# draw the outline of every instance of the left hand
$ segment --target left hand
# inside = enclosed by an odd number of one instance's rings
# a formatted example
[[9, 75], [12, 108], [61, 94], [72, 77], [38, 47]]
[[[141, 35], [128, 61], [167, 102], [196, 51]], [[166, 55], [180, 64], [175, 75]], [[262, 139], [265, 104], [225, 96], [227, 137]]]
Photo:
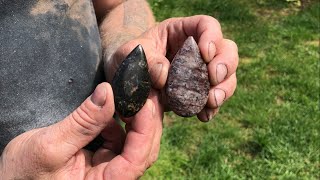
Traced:
[[167, 79], [170, 62], [188, 36], [193, 36], [198, 43], [199, 48], [203, 58], [207, 65], [211, 87], [209, 92], [209, 96], [206, 107], [197, 115], [200, 120], [206, 122], [210, 120], [218, 111], [220, 106], [228, 99], [232, 96], [236, 88], [237, 81], [236, 78], [236, 70], [238, 63], [238, 53], [237, 46], [233, 41], [223, 38], [220, 25], [218, 21], [212, 17], [208, 16], [201, 15], [189, 17], [168, 19], [147, 31], [139, 37], [121, 46], [107, 63], [105, 63], [105, 67], [108, 81], [110, 82], [119, 65], [135, 46], [141, 44], [145, 51], [148, 62], [150, 75], [153, 83], [153, 87], [157, 89], [163, 89]]

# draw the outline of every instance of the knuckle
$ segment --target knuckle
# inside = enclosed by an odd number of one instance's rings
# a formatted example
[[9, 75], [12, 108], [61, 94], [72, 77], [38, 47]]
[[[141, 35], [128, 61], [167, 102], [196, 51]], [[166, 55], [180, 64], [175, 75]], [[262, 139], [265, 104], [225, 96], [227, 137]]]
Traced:
[[149, 167], [148, 168], [152, 166], [158, 159], [159, 156], [158, 153], [156, 153], [152, 155], [150, 159]]
[[232, 48], [233, 49], [237, 51], [235, 52], [238, 52], [238, 48], [237, 44], [233, 41], [229, 39], [226, 39], [226, 44]]
[[122, 156], [122, 157], [128, 166], [128, 168], [132, 174], [135, 174], [133, 175], [137, 177], [137, 178], [142, 176], [146, 170], [147, 169], [146, 165], [147, 167], [146, 163], [148, 162], [144, 161], [143, 163], [134, 163], [128, 159], [124, 156]]
[[231, 87], [229, 91], [231, 91], [229, 93], [231, 97], [234, 93], [235, 93], [237, 85], [237, 78], [235, 72], [231, 77]]
[[220, 29], [221, 29], [221, 26], [219, 21], [215, 18], [211, 16], [205, 15], [202, 16], [203, 21], [210, 23], [208, 24], [213, 24], [214, 27]]
[[177, 17], [174, 17], [167, 19], [161, 22], [161, 25], [167, 26], [171, 23], [174, 22], [179, 21], [183, 18]]
[[142, 169], [137, 169], [135, 172], [135, 173], [138, 179], [140, 177], [145, 173], [146, 169], [144, 168], [140, 168]]
[[225, 39], [225, 47], [228, 48], [229, 52], [233, 52], [231, 53], [230, 53], [232, 62], [233, 62], [232, 66], [235, 70], [238, 64], [239, 58], [238, 52], [238, 48], [237, 44], [233, 41], [228, 39]]
[[92, 117], [87, 113], [83, 104], [73, 112], [70, 117], [73, 122], [77, 125], [78, 131], [79, 132], [84, 135], [90, 135], [94, 134], [95, 130], [95, 129], [100, 127], [100, 124]]
[[131, 169], [130, 167], [132, 174], [134, 174], [135, 177], [138, 178], [140, 177], [145, 173], [146, 169], [144, 166], [139, 166], [131, 164], [130, 163], [131, 167]]
[[236, 89], [237, 83], [237, 78], [236, 73], [234, 73], [233, 78], [234, 83], [235, 85], [234, 89]]

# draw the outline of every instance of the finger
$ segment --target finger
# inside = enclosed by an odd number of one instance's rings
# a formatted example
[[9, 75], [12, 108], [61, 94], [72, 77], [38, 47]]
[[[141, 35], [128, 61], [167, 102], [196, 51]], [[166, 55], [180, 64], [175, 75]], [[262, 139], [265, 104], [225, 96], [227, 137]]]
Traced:
[[101, 133], [102, 138], [105, 140], [101, 148], [98, 149], [95, 153], [92, 158], [92, 166], [96, 166], [102, 163], [111, 161], [116, 156], [121, 153], [125, 139], [126, 134], [120, 124], [118, 124], [115, 120], [111, 120], [107, 125], [106, 127]]
[[154, 139], [156, 121], [154, 119], [155, 110], [155, 106], [153, 102], [149, 98], [141, 111], [134, 117], [131, 123], [131, 131], [128, 132], [125, 144], [121, 156], [125, 158], [128, 161], [138, 166], [143, 165], [146, 161], [151, 149], [152, 144]]
[[107, 166], [104, 172], [105, 175], [112, 179], [135, 179], [143, 174], [146, 168], [146, 164], [150, 154], [154, 140], [156, 129], [155, 130], [157, 121], [153, 118], [156, 116], [155, 110], [155, 104], [149, 98], [146, 103], [142, 109], [132, 118], [131, 125], [131, 131], [128, 132], [125, 144], [122, 153], [107, 164]]
[[220, 44], [223, 38], [223, 37], [220, 24], [215, 18], [209, 16], [208, 16], [201, 17], [202, 21], [198, 25], [198, 31], [199, 35], [198, 45], [203, 58], [204, 58], [205, 62], [207, 63], [211, 62], [216, 54], [217, 49], [216, 45]]
[[227, 79], [221, 83], [214, 87], [210, 89], [209, 94], [208, 103], [207, 101], [207, 106], [211, 108], [215, 108], [219, 107], [228, 99], [232, 96], [236, 88], [237, 83], [236, 74], [234, 73]]
[[149, 73], [150, 75], [153, 87], [157, 89], [162, 89], [165, 84], [167, 78], [169, 66], [170, 66], [170, 61], [169, 63], [168, 59], [164, 56], [165, 52], [164, 50], [153, 49], [157, 46], [156, 45], [152, 45], [156, 42], [149, 39], [137, 39], [131, 41], [120, 47], [112, 57], [112, 60], [110, 64], [107, 64], [109, 70], [106, 75], [108, 80], [110, 83], [116, 71], [122, 62], [126, 57], [137, 45], [141, 44], [144, 50], [148, 64]]
[[92, 159], [92, 165], [93, 167], [98, 165], [102, 163], [110, 162], [111, 160], [117, 156], [117, 154], [116, 154], [112, 151], [108, 149], [104, 148], [101, 148], [97, 150], [94, 155]]
[[208, 65], [209, 80], [212, 85], [216, 85], [220, 83], [233, 74], [234, 74], [238, 65], [239, 58], [237, 45], [232, 41], [227, 39], [224, 39], [221, 44], [220, 43], [217, 47], [217, 54], [214, 58]]
[[98, 85], [93, 94], [89, 97], [73, 112], [66, 118], [58, 123], [53, 125], [49, 127], [44, 139], [46, 145], [46, 149], [48, 149], [57, 153], [58, 153], [65, 158], [68, 158], [64, 156], [70, 156], [70, 157], [94, 139], [105, 127], [113, 118], [112, 117], [114, 113], [114, 102], [113, 95], [111, 87], [108, 83], [103, 83]]
[[116, 120], [111, 120], [107, 125], [105, 129], [101, 132], [101, 135], [105, 141], [102, 146], [104, 147], [102, 148], [108, 149], [115, 153], [116, 154], [120, 154], [122, 150], [124, 143], [126, 135], [126, 134], [120, 124], [115, 121]]
[[212, 60], [216, 53], [216, 49], [215, 45], [220, 43], [222, 39], [222, 34], [220, 25], [218, 21], [212, 17], [203, 15], [194, 16], [185, 18], [174, 18], [163, 22], [160, 26], [162, 25], [164, 30], [168, 31], [167, 35], [168, 37], [168, 54], [172, 54], [169, 59], [171, 59], [172, 55], [176, 54], [176, 53], [181, 46], [185, 39], [189, 36], [193, 36], [198, 43], [199, 48], [202, 55], [204, 59], [207, 63]]
[[[181, 18], [172, 18], [160, 23], [158, 27], [150, 30], [145, 35], [150, 41], [146, 48], [150, 47], [154, 47], [157, 49], [152, 49], [152, 51], [146, 51], [146, 55], [148, 59], [148, 63], [150, 68], [150, 73], [153, 84], [156, 89], [160, 89], [164, 87], [168, 74], [168, 70], [170, 65], [169, 61], [173, 59], [174, 56], [187, 38], [189, 36], [193, 36], [198, 42], [199, 47], [202, 54], [206, 62], [210, 62], [215, 54], [215, 44], [218, 44], [222, 39], [222, 35], [220, 25], [217, 20], [209, 16], [191, 16], [193, 17]], [[149, 56], [148, 52], [156, 53]], [[167, 55], [167, 58], [163, 56]]]
[[149, 71], [153, 87], [156, 89], [162, 89], [164, 86], [166, 82], [168, 74], [169, 66], [170, 68], [170, 63], [169, 61], [164, 55], [160, 54], [156, 54], [153, 56], [148, 56], [150, 57], [148, 61], [149, 66], [151, 67]]
[[151, 91], [149, 98], [152, 100], [155, 105], [155, 111], [156, 113], [154, 118], [156, 122], [155, 127], [156, 130], [153, 143], [148, 160], [147, 167], [149, 167], [157, 160], [159, 155], [161, 138], [162, 134], [163, 124], [163, 108], [160, 103], [159, 96], [159, 92], [153, 91]]
[[162, 107], [164, 111], [165, 112], [166, 112], [170, 111], [169, 104], [168, 106], [168, 101], [167, 97], [168, 98], [166, 94], [165, 90], [164, 88], [160, 90], [159, 100], [161, 105], [162, 105]]
[[208, 122], [218, 113], [219, 109], [219, 107], [217, 108], [213, 108], [215, 109], [211, 108], [205, 107], [201, 112], [197, 114], [198, 119], [203, 122]]

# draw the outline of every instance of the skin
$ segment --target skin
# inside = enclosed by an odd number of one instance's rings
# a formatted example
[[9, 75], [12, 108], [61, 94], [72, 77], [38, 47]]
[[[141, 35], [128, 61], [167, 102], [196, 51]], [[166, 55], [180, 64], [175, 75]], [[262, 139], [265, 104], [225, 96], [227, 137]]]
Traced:
[[[93, 94], [84, 101], [82, 105], [63, 120], [58, 123], [48, 127], [33, 130], [25, 133], [19, 136], [10, 142], [1, 156], [1, 178], [4, 179], [134, 179], [142, 175], [145, 170], [154, 162], [157, 157], [158, 147], [160, 140], [158, 129], [161, 129], [163, 115], [161, 107], [155, 95], [151, 94], [145, 105], [139, 113], [134, 117], [126, 120], [127, 124], [127, 133], [126, 135], [121, 126], [112, 118], [114, 112], [113, 95], [111, 86], [107, 83], [103, 83], [98, 86]], [[100, 132], [106, 140], [104, 144], [97, 152], [94, 153], [81, 149], [87, 144], [95, 138]], [[121, 153], [117, 155], [121, 148]]]
[[[237, 45], [233, 42], [223, 38], [220, 26], [217, 20], [208, 16], [198, 16], [168, 19], [156, 25], [150, 9], [145, 0], [130, 0], [122, 2], [121, 0], [93, 0], [97, 16], [100, 23], [100, 28], [104, 53], [104, 61], [107, 79], [111, 80], [115, 71], [122, 60], [137, 44], [142, 44], [145, 50], [153, 83], [153, 89], [146, 103], [139, 113], [131, 118], [121, 118], [126, 124], [125, 130], [113, 120], [114, 109], [112, 89], [108, 83], [99, 84], [93, 94], [84, 101], [80, 107], [63, 120], [56, 124], [24, 133], [12, 140], [5, 149], [0, 160], [0, 178], [5, 179], [135, 179], [141, 176], [156, 160], [158, 156], [162, 131], [162, 122], [165, 105], [165, 99], [162, 94], [164, 85], [167, 77], [170, 61], [180, 46], [188, 36], [194, 36], [208, 68], [211, 87], [207, 106], [198, 114], [198, 118], [203, 121], [207, 121], [215, 115], [224, 101], [231, 97], [236, 87], [236, 77], [235, 73], [238, 62]], [[100, 133], [105, 140], [103, 146], [94, 153], [82, 149]], [[217, 70], [217, 67], [224, 67], [222, 72]], [[217, 98], [217, 91], [221, 95]]]
[[[188, 36], [194, 36], [198, 44], [202, 56], [207, 64], [209, 74], [209, 78], [211, 86], [208, 101], [206, 107], [197, 115], [199, 119], [204, 122], [208, 122], [216, 114], [223, 103], [233, 95], [236, 87], [236, 70], [238, 63], [238, 53], [237, 46], [233, 41], [223, 38], [219, 22], [212, 17], [202, 15], [183, 18], [174, 18], [166, 20], [153, 27], [136, 38], [126, 43], [118, 48], [114, 54], [110, 57], [107, 52], [104, 55], [105, 66], [107, 79], [110, 82], [119, 65], [122, 61], [131, 51], [135, 47], [139, 44], [142, 45], [145, 51], [148, 62], [150, 75], [152, 80], [154, 89], [160, 90], [161, 103], [165, 106], [166, 102], [164, 94], [164, 88], [168, 73], [170, 62], [176, 53]], [[224, 66], [225, 67], [222, 73], [218, 70], [218, 66]], [[104, 32], [104, 28], [101, 28], [102, 37], [105, 33], [110, 35], [110, 32]], [[109, 25], [107, 22], [101, 26], [105, 26]], [[104, 48], [109, 47], [103, 43]]]

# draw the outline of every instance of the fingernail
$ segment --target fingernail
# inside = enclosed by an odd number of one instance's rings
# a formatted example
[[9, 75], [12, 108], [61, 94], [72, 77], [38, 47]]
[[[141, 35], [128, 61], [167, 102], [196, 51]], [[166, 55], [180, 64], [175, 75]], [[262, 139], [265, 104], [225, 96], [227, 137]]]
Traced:
[[204, 111], [206, 111], [207, 121], [210, 121], [213, 117], [213, 112], [211, 110], [207, 109]]
[[221, 83], [225, 78], [228, 72], [226, 65], [222, 64], [218, 64], [217, 67], [216, 73], [217, 77], [217, 83]]
[[155, 83], [159, 80], [163, 66], [163, 64], [155, 64], [151, 69], [151, 75], [153, 83]]
[[219, 89], [215, 89], [214, 91], [215, 99], [217, 107], [221, 106], [225, 99], [226, 95], [226, 94], [223, 90]]
[[213, 58], [214, 58], [216, 50], [214, 43], [211, 41], [208, 46], [208, 56], [210, 62]]
[[101, 84], [97, 86], [95, 90], [91, 96], [91, 100], [95, 105], [99, 106], [103, 106], [105, 104], [106, 96], [106, 87], [103, 85]]

